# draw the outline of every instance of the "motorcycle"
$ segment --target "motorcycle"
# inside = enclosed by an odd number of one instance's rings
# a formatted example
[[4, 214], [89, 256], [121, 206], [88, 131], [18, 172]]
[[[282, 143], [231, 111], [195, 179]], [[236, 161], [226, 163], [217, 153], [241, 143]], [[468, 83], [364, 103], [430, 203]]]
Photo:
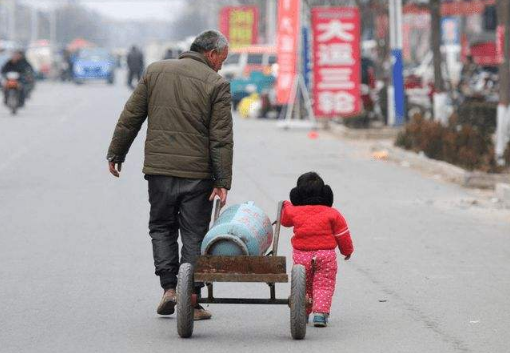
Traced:
[[8, 72], [5, 76], [5, 81], [3, 85], [4, 95], [4, 102], [14, 116], [17, 114], [17, 110], [21, 107], [21, 98], [23, 87], [20, 78], [20, 74], [16, 72]]

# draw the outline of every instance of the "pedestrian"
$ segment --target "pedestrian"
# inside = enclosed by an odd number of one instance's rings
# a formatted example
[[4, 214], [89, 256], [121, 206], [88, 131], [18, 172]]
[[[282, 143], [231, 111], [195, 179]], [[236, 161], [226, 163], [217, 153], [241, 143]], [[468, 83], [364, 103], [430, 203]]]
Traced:
[[[233, 128], [231, 112], [231, 99], [229, 83], [217, 73], [228, 55], [228, 43], [224, 35], [216, 31], [205, 31], [195, 39], [189, 51], [180, 55], [179, 59], [160, 61], [150, 65], [127, 102], [115, 129], [107, 157], [111, 174], [118, 177], [127, 152], [148, 115], [147, 136], [145, 146], [145, 159], [143, 172], [148, 183], [150, 208], [149, 233], [152, 239], [155, 272], [165, 293], [156, 312], [162, 315], [171, 315], [174, 311], [178, 270], [180, 263], [195, 263], [200, 253], [201, 244], [210, 223], [214, 197], [219, 197], [223, 206], [226, 201], [232, 178], [233, 140]], [[195, 319], [208, 319], [212, 315], [198, 304], [195, 309]], [[181, 259], [177, 240], [180, 231], [182, 244]], [[195, 293], [200, 295], [201, 283], [195, 283]]]
[[132, 83], [133, 79], [136, 79], [137, 83], [139, 81], [142, 75], [144, 68], [144, 56], [142, 52], [136, 46], [132, 46], [127, 56], [128, 74], [128, 79], [127, 84], [132, 90], [134, 87]]
[[466, 61], [462, 67], [460, 75], [460, 79], [458, 85], [459, 91], [465, 95], [470, 95], [470, 82], [480, 71], [480, 67], [475, 61], [472, 55], [468, 55], [466, 58]]
[[328, 320], [335, 287], [337, 270], [337, 261], [335, 247], [339, 247], [341, 254], [345, 256], [345, 260], [349, 260], [354, 250], [349, 230], [346, 221], [339, 211], [332, 207], [333, 203], [333, 193], [330, 186], [326, 185], [321, 177], [316, 172], [308, 172], [298, 177], [297, 186], [290, 191], [290, 202], [285, 200], [282, 215], [281, 224], [286, 227], [294, 227], [294, 234], [291, 240], [293, 249], [293, 258], [294, 264], [299, 264], [304, 266], [306, 270], [306, 287], [307, 297], [312, 301], [312, 305], [307, 307], [307, 314], [313, 313], [313, 322], [315, 327], [326, 327]]

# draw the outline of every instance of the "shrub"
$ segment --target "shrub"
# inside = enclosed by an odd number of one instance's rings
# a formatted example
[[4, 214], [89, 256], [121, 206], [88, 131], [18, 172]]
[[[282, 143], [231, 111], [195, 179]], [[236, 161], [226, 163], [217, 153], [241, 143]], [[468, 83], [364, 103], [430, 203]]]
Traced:
[[[468, 170], [480, 170], [488, 172], [494, 172], [499, 171], [495, 163], [494, 148], [490, 133], [485, 129], [480, 128], [476, 126], [459, 123], [459, 117], [454, 115], [450, 118], [448, 126], [443, 126], [439, 122], [427, 120], [420, 116], [416, 116], [407, 124], [402, 132], [398, 136], [395, 142], [396, 145], [417, 152], [423, 151], [430, 158], [445, 161], [459, 166]], [[510, 160], [510, 146], [506, 156]]]
[[493, 102], [489, 102], [472, 100], [467, 100], [461, 104], [458, 110], [458, 123], [462, 125], [470, 125], [490, 134], [494, 133], [496, 128], [497, 112], [497, 103]]
[[370, 120], [367, 113], [363, 113], [362, 114], [355, 116], [347, 118], [344, 118], [343, 121], [345, 126], [354, 129], [364, 129], [369, 128], [370, 124]]

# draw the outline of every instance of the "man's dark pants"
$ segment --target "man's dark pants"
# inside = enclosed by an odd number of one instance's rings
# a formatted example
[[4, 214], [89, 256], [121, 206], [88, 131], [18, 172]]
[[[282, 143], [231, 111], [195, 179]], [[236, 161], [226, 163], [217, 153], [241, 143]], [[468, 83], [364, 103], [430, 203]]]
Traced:
[[[211, 218], [213, 204], [209, 199], [213, 189], [213, 180], [189, 179], [156, 175], [147, 175], [144, 177], [148, 180], [150, 209], [149, 232], [152, 239], [155, 272], [160, 278], [161, 286], [165, 289], [175, 289], [177, 284], [177, 276], [180, 263], [190, 263], [194, 265], [200, 253], [201, 243], [208, 229]], [[178, 238], [180, 232], [182, 245], [180, 262], [179, 253]], [[196, 291], [198, 294], [201, 284], [195, 283]]]
[[128, 69], [128, 78], [127, 82], [129, 87], [133, 87], [132, 81], [135, 79], [137, 84], [139, 80], [140, 81], [143, 71], [142, 69]]

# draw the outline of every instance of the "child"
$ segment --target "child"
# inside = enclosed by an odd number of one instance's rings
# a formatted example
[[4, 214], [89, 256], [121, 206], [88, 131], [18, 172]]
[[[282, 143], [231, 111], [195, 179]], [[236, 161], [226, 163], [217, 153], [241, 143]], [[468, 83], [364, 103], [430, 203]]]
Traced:
[[298, 177], [297, 186], [290, 191], [290, 199], [292, 204], [285, 200], [282, 215], [281, 224], [286, 227], [294, 226], [294, 234], [291, 240], [293, 248], [293, 258], [294, 264], [300, 264], [306, 267], [307, 289], [307, 295], [312, 301], [312, 308], [307, 308], [307, 314], [314, 313], [313, 322], [315, 327], [326, 327], [336, 282], [337, 264], [335, 249], [337, 245], [347, 261], [353, 252], [353, 246], [348, 227], [342, 215], [333, 206], [333, 192], [317, 173], [309, 172]]

